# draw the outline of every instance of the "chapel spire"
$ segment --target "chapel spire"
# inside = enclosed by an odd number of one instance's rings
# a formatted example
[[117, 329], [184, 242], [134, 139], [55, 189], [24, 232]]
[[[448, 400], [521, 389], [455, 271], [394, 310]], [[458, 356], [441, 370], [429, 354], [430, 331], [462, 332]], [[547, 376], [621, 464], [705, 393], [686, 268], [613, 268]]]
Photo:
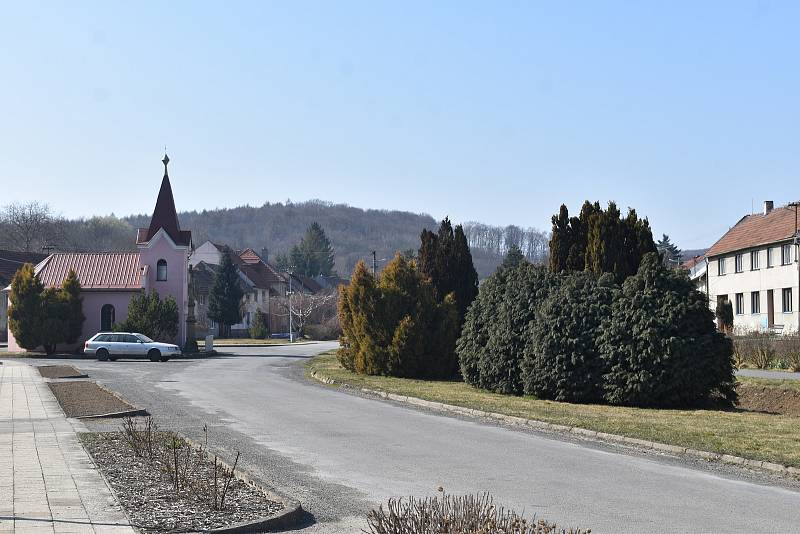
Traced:
[[168, 172], [169, 156], [165, 153], [162, 163], [164, 164], [164, 174], [151, 220], [144, 239], [137, 239], [138, 243], [146, 242], [153, 238], [161, 228], [164, 230], [176, 244], [183, 245], [189, 244], [191, 239], [191, 233], [182, 231], [180, 229], [178, 218]]

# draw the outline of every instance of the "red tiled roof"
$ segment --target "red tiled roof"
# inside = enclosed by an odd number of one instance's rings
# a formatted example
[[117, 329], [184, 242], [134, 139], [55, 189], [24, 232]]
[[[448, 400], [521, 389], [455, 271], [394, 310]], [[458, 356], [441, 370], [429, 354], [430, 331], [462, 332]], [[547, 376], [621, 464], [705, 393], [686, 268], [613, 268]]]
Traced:
[[746, 216], [741, 219], [727, 232], [707, 251], [706, 256], [711, 257], [735, 251], [788, 240], [794, 236], [796, 226], [795, 211], [793, 207], [784, 206], [773, 210], [767, 214], [755, 214]]
[[239, 256], [245, 264], [255, 264], [263, 262], [261, 258], [252, 248], [247, 248], [240, 252]]
[[681, 264], [681, 267], [687, 270], [689, 270], [699, 263], [701, 261], [705, 259], [705, 256], [701, 255], [699, 255], [686, 261]]
[[113, 253], [56, 253], [51, 255], [37, 267], [37, 273], [45, 287], [56, 287], [61, 285], [71, 269], [75, 271], [83, 290], [138, 290], [142, 288], [142, 277], [146, 272], [146, 266], [142, 266], [139, 261], [140, 257], [138, 252], [117, 252]]

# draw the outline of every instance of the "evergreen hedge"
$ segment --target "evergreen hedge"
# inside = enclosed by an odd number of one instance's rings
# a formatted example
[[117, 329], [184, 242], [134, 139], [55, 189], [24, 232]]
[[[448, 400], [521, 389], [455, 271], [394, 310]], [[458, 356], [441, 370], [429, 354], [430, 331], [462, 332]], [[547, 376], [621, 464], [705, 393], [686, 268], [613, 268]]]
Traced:
[[456, 345], [463, 379], [473, 386], [505, 394], [533, 394], [540, 398], [573, 402], [604, 402], [617, 405], [671, 407], [678, 406], [700, 406], [710, 402], [732, 405], [736, 399], [731, 340], [716, 330], [706, 296], [695, 290], [686, 273], [665, 267], [656, 252], [645, 255], [636, 274], [628, 278], [620, 289], [610, 274], [598, 277], [588, 272], [554, 274], [543, 268], [524, 263], [514, 269], [501, 269], [481, 285], [479, 295], [468, 310], [462, 333]]
[[714, 315], [708, 307], [706, 296], [695, 290], [686, 273], [664, 267], [657, 254], [653, 253], [645, 256], [637, 273], [626, 280], [618, 297], [613, 304], [611, 317], [598, 342], [606, 367], [603, 379], [604, 399], [611, 404], [639, 406], [697, 406], [712, 400], [733, 404], [736, 400], [732, 342], [714, 327]]
[[603, 396], [602, 379], [604, 371], [604, 364], [597, 346], [597, 341], [605, 323], [610, 319], [612, 303], [618, 291], [611, 275], [605, 275], [598, 280], [595, 276], [584, 272], [562, 275], [562, 283], [540, 306], [536, 319], [529, 328], [530, 335], [525, 350], [522, 365], [522, 375], [525, 393], [548, 399], [570, 402], [602, 402]]
[[534, 320], [538, 306], [559, 284], [559, 277], [543, 267], [523, 262], [515, 268], [498, 270], [482, 285], [478, 296], [469, 309], [456, 350], [458, 355], [463, 378], [472, 385], [500, 393], [520, 395], [524, 391], [520, 366], [527, 339], [527, 327]]

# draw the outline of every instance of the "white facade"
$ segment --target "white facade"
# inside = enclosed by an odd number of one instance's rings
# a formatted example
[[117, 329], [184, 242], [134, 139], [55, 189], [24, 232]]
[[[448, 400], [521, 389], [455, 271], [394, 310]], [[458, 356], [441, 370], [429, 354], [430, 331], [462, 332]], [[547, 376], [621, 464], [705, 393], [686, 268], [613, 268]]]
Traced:
[[786, 333], [797, 333], [800, 315], [798, 296], [800, 292], [800, 265], [797, 261], [797, 247], [791, 240], [745, 249], [707, 258], [709, 305], [713, 312], [720, 300], [730, 300], [734, 314], [734, 330], [737, 334], [757, 330], [774, 330]]
[[221, 253], [218, 247], [209, 241], [207, 241], [193, 250], [188, 261], [190, 267], [194, 267], [197, 264], [202, 261], [209, 265], [219, 265], [221, 261]]

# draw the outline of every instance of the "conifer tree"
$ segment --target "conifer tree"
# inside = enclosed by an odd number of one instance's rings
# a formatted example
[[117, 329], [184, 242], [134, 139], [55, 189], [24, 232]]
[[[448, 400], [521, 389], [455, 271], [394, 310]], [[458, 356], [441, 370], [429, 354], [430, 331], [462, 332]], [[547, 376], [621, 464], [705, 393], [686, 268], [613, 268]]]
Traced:
[[47, 288], [42, 292], [41, 299], [41, 329], [39, 337], [39, 341], [47, 354], [52, 354], [56, 351], [58, 343], [63, 342], [70, 333], [69, 305], [64, 293], [60, 289], [54, 288]]
[[10, 296], [10, 307], [8, 313], [9, 327], [18, 345], [26, 350], [35, 350], [41, 343], [42, 313], [41, 315], [43, 286], [31, 263], [25, 263], [17, 272], [12, 280]]
[[568, 260], [573, 243], [571, 237], [570, 221], [568, 209], [566, 205], [562, 204], [558, 214], [552, 216], [552, 229], [549, 247], [550, 251], [549, 258], [551, 271], [558, 273], [567, 270], [569, 266]]
[[473, 263], [471, 252], [462, 225], [456, 226], [454, 230], [448, 217], [441, 222], [437, 235], [428, 230], [423, 230], [420, 237], [421, 243], [418, 255], [417, 263], [420, 273], [429, 278], [434, 287], [437, 300], [442, 303], [448, 294], [453, 293], [455, 301], [459, 311], [459, 316], [463, 319], [467, 309], [478, 293], [478, 276]]
[[512, 269], [517, 267], [522, 263], [526, 261], [525, 257], [520, 249], [517, 245], [513, 244], [509, 248], [504, 258], [501, 268], [506, 269]]
[[149, 293], [141, 293], [133, 296], [128, 306], [126, 321], [115, 324], [114, 330], [119, 331], [141, 333], [157, 341], [166, 342], [174, 342], [178, 329], [178, 312], [176, 300], [170, 294], [163, 299], [153, 290]]
[[656, 243], [656, 248], [661, 255], [665, 265], [668, 267], [677, 267], [681, 259], [682, 253], [680, 249], [675, 244], [671, 242], [670, 237], [666, 234], [662, 234], [662, 239]]
[[227, 249], [223, 252], [220, 265], [216, 272], [213, 285], [209, 295], [208, 317], [219, 324], [219, 337], [225, 337], [229, 335], [231, 326], [240, 322], [242, 318], [241, 307], [241, 301], [243, 294], [238, 273], [238, 269], [231, 259], [231, 252]]
[[330, 276], [333, 272], [335, 254], [331, 244], [319, 223], [315, 222], [310, 225], [300, 243], [292, 248], [289, 255], [289, 259], [297, 273], [310, 277], [325, 276]]
[[80, 338], [85, 317], [82, 308], [83, 300], [80, 296], [81, 288], [78, 278], [74, 270], [70, 269], [67, 277], [64, 281], [61, 288], [62, 296], [66, 303], [68, 316], [67, 317], [67, 327], [64, 341], [69, 344], [73, 344]]

